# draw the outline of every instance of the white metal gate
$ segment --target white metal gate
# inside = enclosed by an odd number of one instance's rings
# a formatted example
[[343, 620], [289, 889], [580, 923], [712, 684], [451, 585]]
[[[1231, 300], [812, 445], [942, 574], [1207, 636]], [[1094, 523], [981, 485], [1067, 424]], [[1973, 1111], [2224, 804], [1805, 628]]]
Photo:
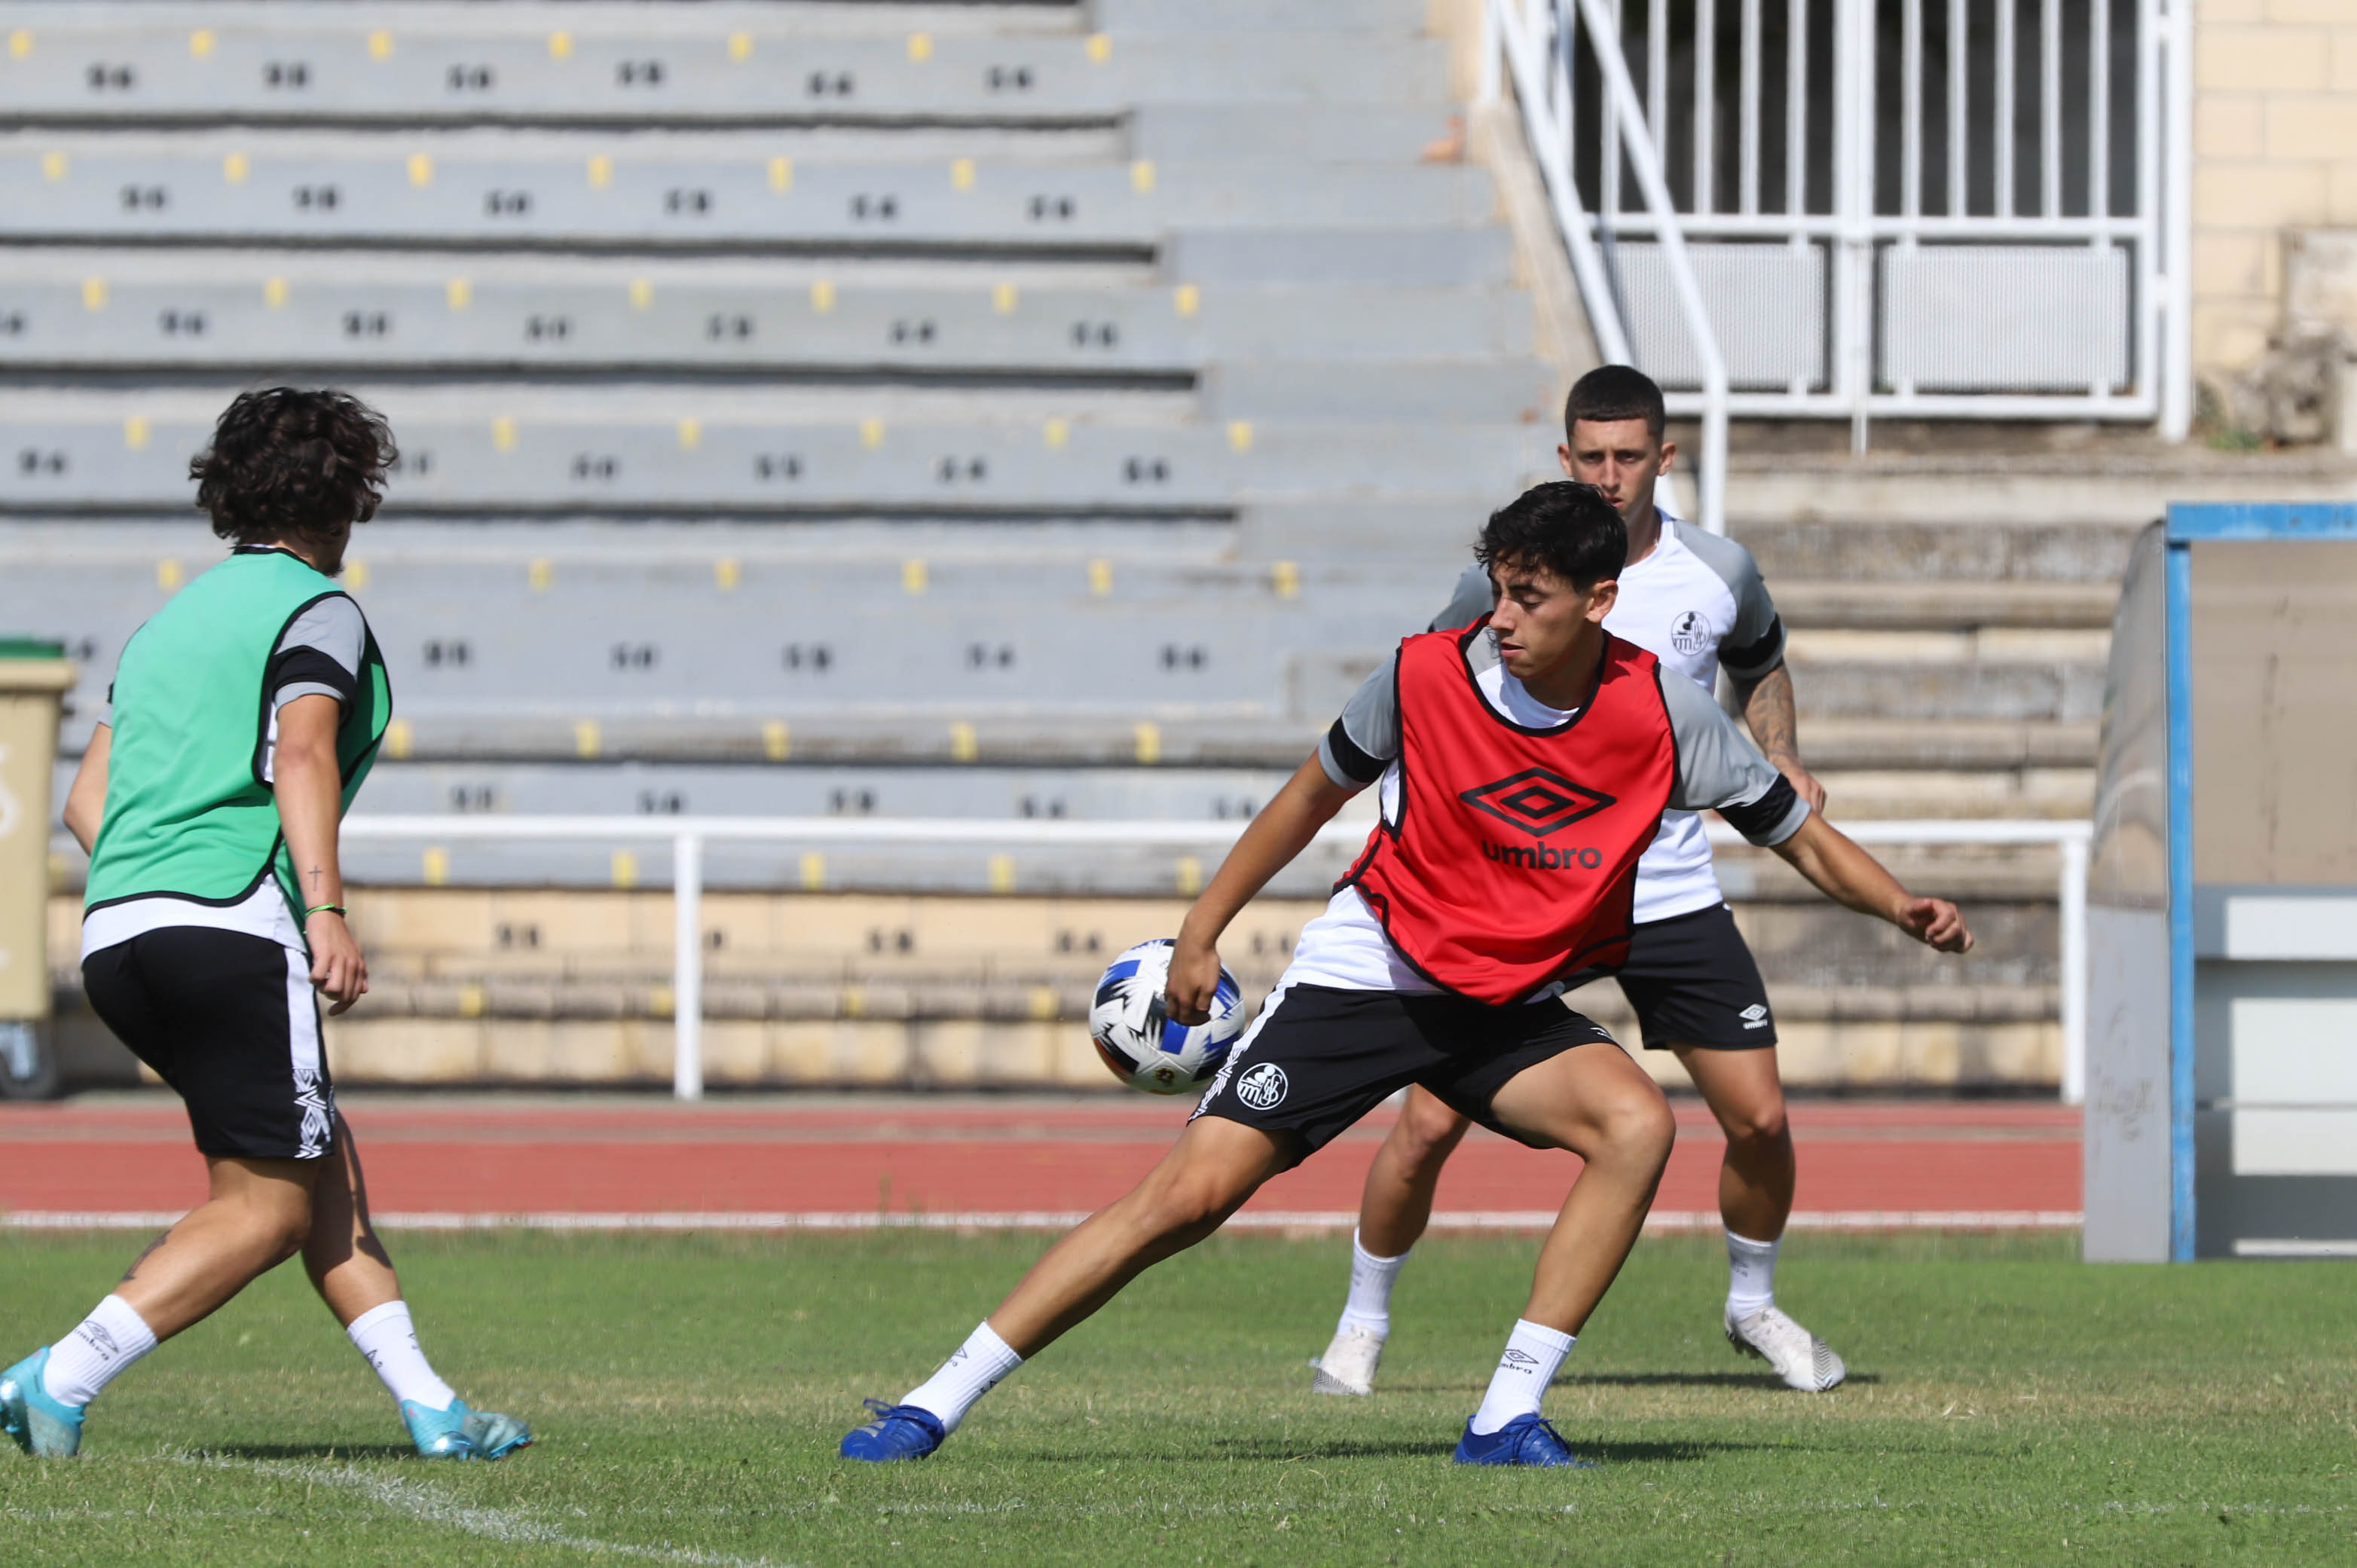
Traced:
[[[2151, 419], [2178, 437], [2190, 414], [2185, 208], [2190, 72], [2176, 30], [2190, 29], [2190, 0], [1491, 0], [1487, 14], [1508, 67], [1608, 358], [1616, 343], [1665, 384], [1682, 412], [1853, 417], [1877, 415]], [[1697, 294], [1709, 326], [1691, 322]]]

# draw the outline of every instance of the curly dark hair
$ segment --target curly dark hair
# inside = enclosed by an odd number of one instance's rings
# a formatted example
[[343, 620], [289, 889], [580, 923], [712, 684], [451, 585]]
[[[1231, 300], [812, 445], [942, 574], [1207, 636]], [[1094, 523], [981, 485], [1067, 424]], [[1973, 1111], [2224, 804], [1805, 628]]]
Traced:
[[1575, 481], [1560, 480], [1538, 484], [1491, 515], [1475, 545], [1476, 559], [1486, 568], [1501, 562], [1540, 567], [1582, 593], [1604, 579], [1617, 579], [1626, 564], [1628, 533], [1620, 512], [1597, 487]]
[[219, 418], [210, 447], [191, 460], [188, 476], [199, 483], [196, 504], [210, 515], [215, 534], [240, 544], [337, 532], [343, 525], [371, 520], [382, 500], [386, 472], [399, 455], [384, 417], [342, 391], [277, 387], [241, 393]]

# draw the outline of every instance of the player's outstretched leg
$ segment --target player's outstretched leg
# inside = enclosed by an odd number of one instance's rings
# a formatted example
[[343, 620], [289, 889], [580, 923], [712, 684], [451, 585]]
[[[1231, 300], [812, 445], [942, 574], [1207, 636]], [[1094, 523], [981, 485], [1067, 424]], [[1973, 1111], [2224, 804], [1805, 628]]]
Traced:
[[1727, 1144], [1718, 1187], [1730, 1266], [1730, 1283], [1723, 1315], [1723, 1331], [1737, 1351], [1765, 1360], [1789, 1387], [1804, 1391], [1827, 1391], [1844, 1381], [1847, 1369], [1840, 1356], [1774, 1304], [1773, 1280], [1781, 1240], [1792, 1208], [1797, 1166], [1774, 1049], [1726, 1050], [1681, 1046], [1677, 1052], [1725, 1133]]
[[839, 1452], [854, 1460], [888, 1461], [926, 1457], [956, 1430], [972, 1406], [1006, 1374], [1099, 1309], [1146, 1268], [1209, 1237], [1269, 1177], [1297, 1163], [1298, 1152], [1281, 1137], [1216, 1116], [1195, 1119], [1160, 1163], [1137, 1187], [1059, 1240], [934, 1375], [893, 1404], [867, 1401], [877, 1418], [845, 1434]]
[[0, 1373], [0, 1423], [26, 1453], [38, 1456], [69, 1456], [78, 1452], [86, 1410], [109, 1383], [157, 1346], [210, 1314], [254, 1278], [300, 1249], [309, 1225], [309, 1162], [288, 1159], [254, 1160], [210, 1157], [209, 1200], [166, 1231], [135, 1261], [121, 1283], [68, 1336]]
[[307, 1274], [353, 1344], [381, 1377], [419, 1454], [426, 1458], [496, 1460], [532, 1443], [532, 1433], [523, 1422], [508, 1415], [473, 1410], [436, 1374], [422, 1350], [391, 1259], [371, 1226], [360, 1156], [349, 1126], [337, 1115], [335, 1152], [322, 1162], [314, 1187], [313, 1220], [302, 1253]]
[[1352, 1244], [1353, 1260], [1348, 1297], [1331, 1342], [1313, 1365], [1313, 1393], [1362, 1397], [1369, 1394], [1389, 1334], [1389, 1296], [1410, 1251], [1428, 1223], [1440, 1171], [1471, 1123], [1420, 1085], [1410, 1087], [1398, 1117], [1370, 1167]]
[[1517, 1073], [1491, 1100], [1491, 1113], [1499, 1124], [1531, 1144], [1570, 1150], [1585, 1163], [1541, 1251], [1529, 1303], [1511, 1334], [1481, 1405], [1469, 1420], [1454, 1456], [1459, 1464], [1583, 1466], [1542, 1412], [1545, 1390], [1586, 1321], [1612, 1283], [1640, 1232], [1674, 1137], [1674, 1122], [1660, 1090], [1615, 1043], [1600, 1041], [1578, 1046]]

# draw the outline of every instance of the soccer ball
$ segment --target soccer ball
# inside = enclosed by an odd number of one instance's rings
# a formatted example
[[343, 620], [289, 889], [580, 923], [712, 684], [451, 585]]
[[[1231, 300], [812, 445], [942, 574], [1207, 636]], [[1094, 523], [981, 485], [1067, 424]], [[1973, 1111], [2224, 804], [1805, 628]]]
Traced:
[[1217, 1071], [1247, 1023], [1238, 983], [1222, 966], [1207, 1023], [1188, 1026], [1167, 1017], [1166, 986], [1175, 944], [1166, 938], [1138, 944], [1123, 952], [1101, 977], [1089, 1016], [1091, 1040], [1110, 1071], [1131, 1087], [1155, 1094], [1178, 1094], [1200, 1085]]

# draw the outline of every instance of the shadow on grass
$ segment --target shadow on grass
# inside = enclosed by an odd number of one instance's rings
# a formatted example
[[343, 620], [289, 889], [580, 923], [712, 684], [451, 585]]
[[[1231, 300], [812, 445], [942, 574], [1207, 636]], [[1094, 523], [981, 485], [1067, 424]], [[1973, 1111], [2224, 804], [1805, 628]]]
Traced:
[[[1448, 1439], [1289, 1441], [1274, 1435], [1214, 1439], [1210, 1445], [1224, 1458], [1274, 1462], [1308, 1459], [1389, 1458], [1428, 1458], [1447, 1462], [1454, 1451], [1454, 1434]], [[1713, 1440], [1623, 1441], [1584, 1440], [1575, 1432], [1565, 1433], [1577, 1455], [1607, 1464], [1653, 1464], [1695, 1462], [1717, 1455], [1785, 1447], [1781, 1444]]]
[[[1723, 1371], [1716, 1372], [1667, 1372], [1583, 1373], [1563, 1380], [1566, 1384], [1634, 1387], [1684, 1386], [1691, 1387], [1787, 1391], [1787, 1385], [1775, 1374], [1764, 1371]], [[1883, 1380], [1874, 1373], [1852, 1373], [1846, 1378], [1842, 1387], [1878, 1385]]]
[[[1555, 1387], [1693, 1387], [1705, 1389], [1787, 1391], [1787, 1385], [1773, 1373], [1763, 1371], [1731, 1370], [1712, 1372], [1582, 1372], [1559, 1378]], [[1469, 1394], [1478, 1403], [1485, 1384], [1470, 1380], [1449, 1382], [1386, 1382], [1383, 1391], [1392, 1393]], [[1853, 1373], [1845, 1380], [1844, 1387], [1878, 1385], [1883, 1380], [1874, 1373]]]
[[212, 1446], [196, 1452], [199, 1458], [257, 1461], [418, 1459], [414, 1445], [389, 1444], [255, 1444]]

